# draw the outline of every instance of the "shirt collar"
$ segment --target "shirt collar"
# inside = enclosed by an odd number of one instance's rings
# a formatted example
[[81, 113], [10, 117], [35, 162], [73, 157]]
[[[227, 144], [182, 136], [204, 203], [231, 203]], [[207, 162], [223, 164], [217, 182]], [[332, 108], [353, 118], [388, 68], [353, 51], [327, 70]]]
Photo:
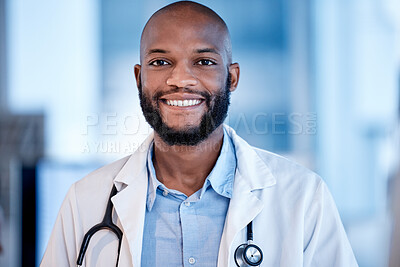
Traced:
[[[234, 146], [230, 137], [224, 128], [223, 142], [220, 154], [214, 167], [206, 179], [204, 185], [201, 190], [200, 199], [210, 185], [214, 191], [220, 195], [228, 198], [232, 198], [233, 185], [237, 162], [235, 150]], [[146, 207], [149, 211], [152, 209], [156, 196], [156, 192], [157, 188], [166, 189], [165, 187], [156, 177], [155, 169], [152, 161], [154, 150], [154, 142], [150, 146], [147, 157], [147, 165], [149, 182]]]
[[208, 176], [206, 180], [209, 180], [210, 183], [215, 192], [225, 197], [230, 198], [232, 197], [233, 184], [236, 168], [237, 163], [235, 150], [231, 139], [224, 129], [223, 143], [220, 154], [214, 167], [211, 172]]

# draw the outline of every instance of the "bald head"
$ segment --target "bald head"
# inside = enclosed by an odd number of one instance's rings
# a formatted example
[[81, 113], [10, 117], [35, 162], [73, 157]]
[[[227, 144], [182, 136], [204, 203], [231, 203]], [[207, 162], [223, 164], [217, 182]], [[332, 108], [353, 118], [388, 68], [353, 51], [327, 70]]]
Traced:
[[[169, 30], [174, 25], [182, 34], [186, 31], [200, 31], [205, 30], [210, 31], [214, 34], [209, 34], [209, 38], [218, 38], [223, 44], [227, 59], [228, 64], [232, 63], [231, 41], [227, 26], [223, 19], [211, 9], [201, 4], [190, 1], [182, 1], [173, 3], [162, 8], [157, 11], [150, 17], [143, 30], [141, 37], [140, 51], [142, 59], [148, 45], [154, 37], [162, 31]], [[171, 33], [176, 35], [180, 33], [178, 32]]]

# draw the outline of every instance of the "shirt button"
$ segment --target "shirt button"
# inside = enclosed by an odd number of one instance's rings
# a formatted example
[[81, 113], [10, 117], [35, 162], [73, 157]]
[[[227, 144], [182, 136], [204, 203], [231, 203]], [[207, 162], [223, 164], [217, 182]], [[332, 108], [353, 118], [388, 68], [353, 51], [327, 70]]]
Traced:
[[189, 263], [193, 265], [194, 263], [195, 265], [196, 260], [194, 259], [196, 258], [190, 257], [188, 261], [189, 261]]
[[165, 197], [168, 195], [168, 191], [166, 190], [164, 190], [162, 194], [163, 194], [164, 198]]
[[190, 202], [184, 202], [185, 206], [189, 207], [191, 204]]

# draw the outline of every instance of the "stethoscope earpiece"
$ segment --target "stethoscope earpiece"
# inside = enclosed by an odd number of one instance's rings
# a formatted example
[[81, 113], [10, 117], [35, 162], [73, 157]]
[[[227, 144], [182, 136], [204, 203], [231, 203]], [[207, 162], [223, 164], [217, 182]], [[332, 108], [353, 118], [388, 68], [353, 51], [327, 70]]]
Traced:
[[248, 239], [247, 243], [242, 244], [235, 250], [234, 259], [235, 257], [235, 262], [238, 267], [242, 267], [259, 266], [261, 263], [263, 259], [263, 254], [261, 248], [254, 244], [253, 243], [253, 242], [252, 222], [251, 221], [247, 227], [247, 239]]

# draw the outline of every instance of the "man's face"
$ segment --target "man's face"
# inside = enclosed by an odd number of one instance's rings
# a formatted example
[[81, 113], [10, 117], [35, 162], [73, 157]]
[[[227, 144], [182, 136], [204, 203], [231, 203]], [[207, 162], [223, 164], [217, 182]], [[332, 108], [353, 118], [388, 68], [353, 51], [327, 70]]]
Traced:
[[141, 46], [141, 66], [135, 66], [135, 73], [138, 85], [141, 104], [146, 119], [164, 141], [170, 145], [195, 145], [208, 137], [225, 119], [229, 103], [229, 93], [236, 87], [238, 71], [233, 73], [235, 79], [233, 87], [231, 82], [232, 74], [232, 65], [228, 64], [228, 57], [226, 49], [226, 37], [216, 25], [199, 16], [190, 20], [179, 17], [170, 18], [165, 21], [159, 19], [149, 25], [143, 36]]

